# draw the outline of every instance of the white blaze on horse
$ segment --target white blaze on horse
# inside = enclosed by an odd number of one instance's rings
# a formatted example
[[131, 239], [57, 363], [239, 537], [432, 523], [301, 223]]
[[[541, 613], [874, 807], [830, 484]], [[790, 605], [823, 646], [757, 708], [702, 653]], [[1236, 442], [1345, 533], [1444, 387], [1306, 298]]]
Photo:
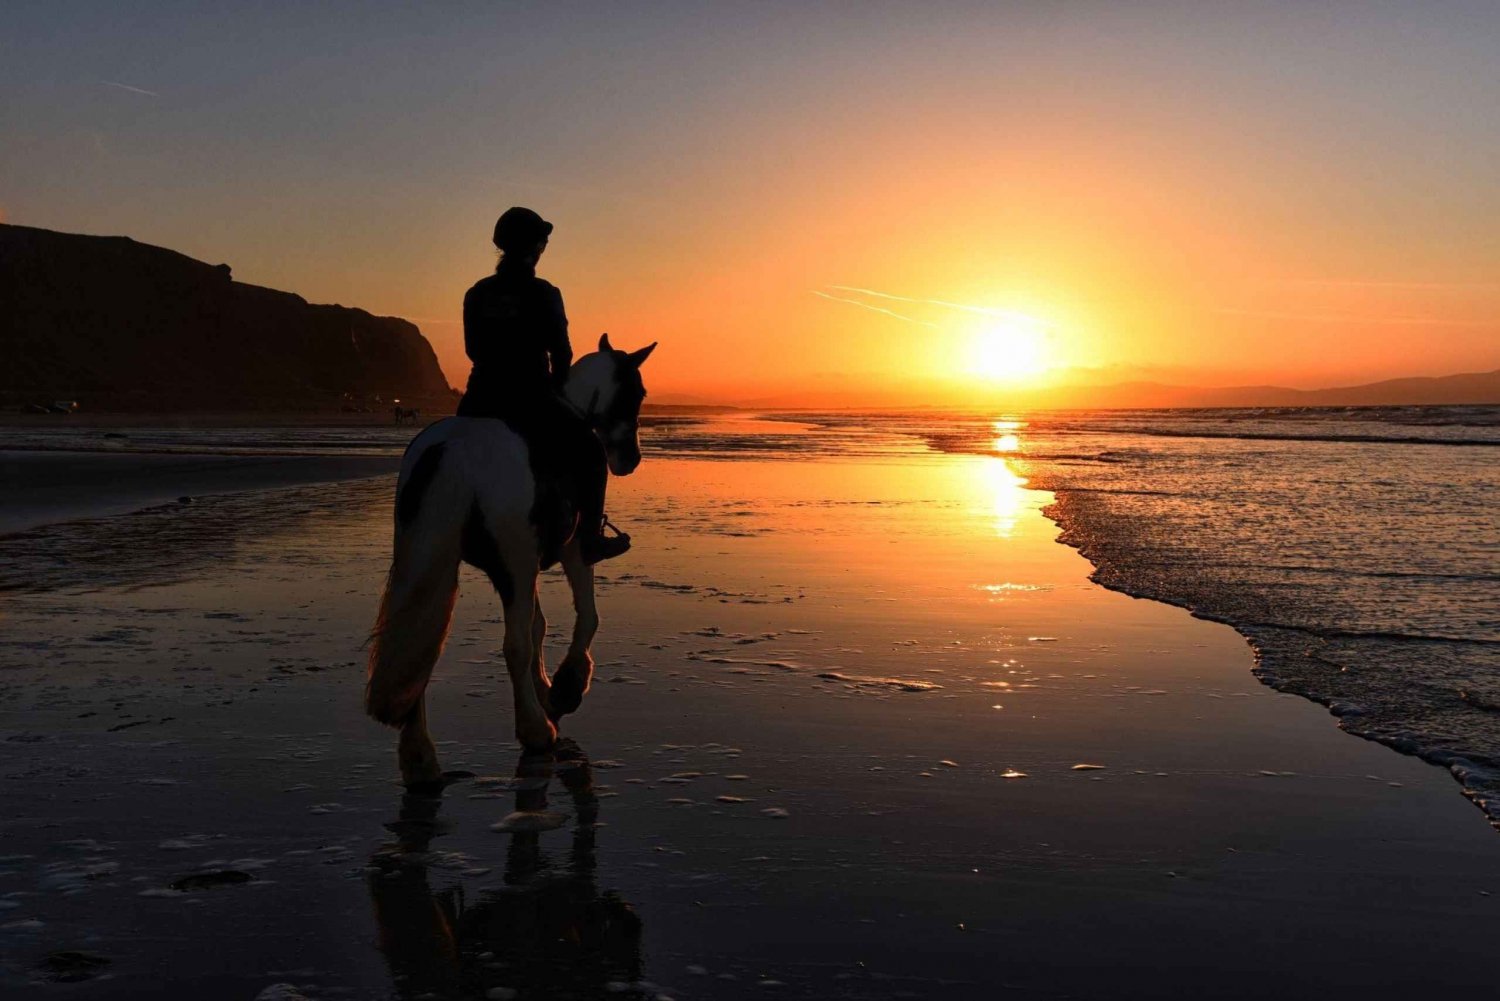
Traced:
[[[430, 425], [411, 442], [403, 459], [396, 492], [394, 556], [370, 642], [365, 710], [378, 721], [400, 728], [398, 754], [404, 782], [411, 785], [439, 782], [442, 775], [427, 727], [424, 692], [447, 637], [457, 592], [459, 563], [464, 561], [486, 573], [500, 596], [504, 612], [504, 656], [513, 689], [517, 737], [525, 748], [549, 748], [556, 737], [556, 720], [578, 708], [594, 673], [589, 648], [598, 626], [592, 568], [583, 562], [575, 534], [577, 514], [569, 500], [534, 476], [526, 442], [502, 420], [451, 416]], [[603, 443], [610, 472], [622, 476], [634, 471], [641, 459], [638, 437], [639, 411], [646, 392], [639, 371], [655, 344], [631, 353], [613, 349], [604, 335], [597, 351], [578, 359], [570, 368], [563, 394]], [[539, 572], [559, 560], [571, 588], [576, 616], [570, 646], [555, 675], [549, 681], [542, 656], [546, 624], [538, 598]]]

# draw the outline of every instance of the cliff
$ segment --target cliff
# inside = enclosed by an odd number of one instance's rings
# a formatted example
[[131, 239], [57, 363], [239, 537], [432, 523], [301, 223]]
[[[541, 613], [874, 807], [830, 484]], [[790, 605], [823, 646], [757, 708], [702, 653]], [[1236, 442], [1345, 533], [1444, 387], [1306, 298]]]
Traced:
[[430, 410], [450, 410], [455, 400], [430, 345], [413, 323], [340, 306], [311, 304], [294, 294], [232, 281], [228, 265], [210, 265], [175, 252], [120, 237], [94, 237], [0, 223], [0, 398], [6, 405], [58, 399], [78, 399], [85, 410], [216, 410], [381, 408], [395, 398]]

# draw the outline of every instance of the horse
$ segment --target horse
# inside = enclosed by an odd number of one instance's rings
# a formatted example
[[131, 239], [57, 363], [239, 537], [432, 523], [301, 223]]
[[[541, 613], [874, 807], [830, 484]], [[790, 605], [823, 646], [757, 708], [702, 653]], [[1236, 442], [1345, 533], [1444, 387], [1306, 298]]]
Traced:
[[[456, 599], [460, 561], [485, 572], [500, 598], [504, 616], [503, 654], [512, 686], [516, 736], [523, 747], [539, 751], [553, 746], [560, 717], [576, 710], [590, 687], [594, 664], [589, 650], [598, 626], [592, 567], [583, 561], [575, 534], [577, 515], [569, 503], [534, 475], [525, 440], [498, 418], [445, 417], [422, 430], [407, 447], [396, 484], [394, 554], [369, 643], [364, 709], [375, 720], [399, 729], [398, 756], [403, 781], [409, 786], [440, 784], [443, 778], [427, 725], [424, 691], [446, 640]], [[631, 352], [613, 349], [605, 333], [596, 351], [578, 359], [568, 371], [562, 395], [601, 440], [610, 473], [629, 476], [641, 462], [638, 434], [640, 408], [646, 393], [639, 371], [656, 344]], [[538, 598], [539, 573], [560, 560], [572, 593], [575, 618], [570, 647], [550, 681], [542, 658], [546, 623]]]
[[416, 408], [406, 408], [396, 405], [394, 408], [394, 419], [397, 426], [405, 424], [415, 425], [420, 417], [420, 410]]

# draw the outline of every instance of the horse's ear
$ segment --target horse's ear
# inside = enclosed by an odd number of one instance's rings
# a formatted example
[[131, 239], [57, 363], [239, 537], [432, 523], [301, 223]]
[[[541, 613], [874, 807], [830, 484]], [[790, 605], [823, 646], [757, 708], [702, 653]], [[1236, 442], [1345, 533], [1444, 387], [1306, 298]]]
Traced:
[[654, 342], [647, 346], [634, 352], [629, 353], [627, 357], [634, 366], [638, 368], [644, 363], [657, 346], [657, 342]]
[[603, 333], [600, 338], [598, 350], [602, 352], [611, 352], [613, 349], [609, 341], [607, 333]]

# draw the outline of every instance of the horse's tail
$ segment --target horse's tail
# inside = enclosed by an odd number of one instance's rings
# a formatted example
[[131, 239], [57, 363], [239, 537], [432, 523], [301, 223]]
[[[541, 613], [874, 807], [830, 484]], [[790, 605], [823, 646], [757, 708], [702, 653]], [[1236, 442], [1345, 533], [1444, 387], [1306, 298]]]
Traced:
[[384, 724], [400, 726], [421, 698], [446, 639], [457, 594], [462, 528], [471, 499], [454, 462], [444, 462], [445, 442], [439, 441], [422, 447], [420, 435], [404, 462], [397, 494], [394, 556], [370, 638], [365, 697], [366, 713]]

